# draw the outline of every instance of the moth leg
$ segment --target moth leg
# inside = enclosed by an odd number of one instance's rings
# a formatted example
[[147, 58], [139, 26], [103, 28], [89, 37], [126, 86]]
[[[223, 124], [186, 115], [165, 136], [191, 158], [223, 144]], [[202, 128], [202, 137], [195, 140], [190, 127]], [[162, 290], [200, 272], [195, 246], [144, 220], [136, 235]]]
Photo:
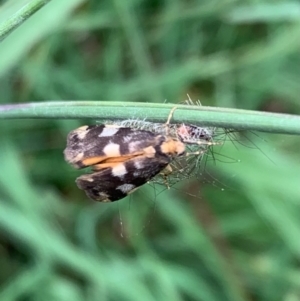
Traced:
[[166, 131], [166, 135], [169, 135], [170, 123], [171, 120], [174, 114], [174, 113], [178, 107], [179, 106], [174, 106], [171, 110], [168, 116], [168, 118], [165, 124]]
[[174, 113], [178, 107], [179, 106], [174, 106], [171, 110], [168, 116], [167, 122], [164, 124], [169, 125], [172, 118], [174, 114]]
[[192, 155], [197, 156], [201, 155], [201, 156], [206, 153], [206, 150], [201, 150], [199, 151], [192, 152], [188, 152], [184, 155], [187, 157]]
[[170, 189], [169, 180], [168, 182], [168, 177], [173, 171], [172, 167], [170, 166], [172, 165], [167, 165], [160, 173], [160, 175], [162, 178], [166, 187], [168, 188], [166, 189]]

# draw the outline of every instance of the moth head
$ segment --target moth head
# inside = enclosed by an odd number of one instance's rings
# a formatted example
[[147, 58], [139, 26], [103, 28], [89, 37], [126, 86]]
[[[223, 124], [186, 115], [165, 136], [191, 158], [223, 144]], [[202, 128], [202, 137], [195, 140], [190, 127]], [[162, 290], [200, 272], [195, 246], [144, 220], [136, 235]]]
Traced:
[[185, 144], [184, 144], [180, 141], [172, 139], [173, 138], [168, 138], [166, 141], [161, 144], [161, 149], [162, 153], [166, 154], [170, 156], [180, 156], [184, 154], [185, 152]]

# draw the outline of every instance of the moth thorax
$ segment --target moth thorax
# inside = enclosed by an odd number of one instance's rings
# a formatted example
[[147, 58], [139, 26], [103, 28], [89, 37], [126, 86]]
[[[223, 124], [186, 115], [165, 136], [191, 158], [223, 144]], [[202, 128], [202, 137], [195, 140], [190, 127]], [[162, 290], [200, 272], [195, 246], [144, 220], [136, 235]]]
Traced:
[[174, 140], [170, 138], [166, 138], [168, 139], [162, 143], [161, 146], [161, 152], [168, 155], [175, 156], [179, 156], [185, 153], [185, 146], [182, 142], [175, 140]]
[[183, 124], [177, 128], [177, 134], [180, 140], [185, 142], [188, 141], [194, 141], [202, 139], [207, 140], [211, 140], [212, 138], [212, 131], [209, 129], [192, 125], [187, 125]]

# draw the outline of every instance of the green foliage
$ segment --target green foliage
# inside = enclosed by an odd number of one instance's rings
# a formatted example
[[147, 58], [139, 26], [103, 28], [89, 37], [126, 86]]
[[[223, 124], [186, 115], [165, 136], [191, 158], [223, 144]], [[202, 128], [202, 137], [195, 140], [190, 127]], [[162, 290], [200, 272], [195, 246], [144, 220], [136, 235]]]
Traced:
[[[67, 133], [76, 127], [85, 124], [85, 120], [12, 120], [0, 120], [0, 266], [1, 300], [203, 300], [207, 301], [242, 300], [299, 300], [300, 288], [298, 262], [300, 255], [300, 221], [300, 184], [299, 137], [285, 135], [244, 133], [228, 135], [226, 144], [214, 148], [214, 160], [210, 154], [199, 179], [183, 181], [169, 190], [148, 184], [127, 199], [111, 204], [92, 203], [76, 187], [74, 180], [79, 173], [65, 163], [62, 155]], [[299, 16], [300, 4], [296, 1], [173, 0], [169, 1], [111, 0], [52, 0], [24, 22], [20, 19], [17, 27], [0, 43], [1, 104], [32, 102], [46, 100], [96, 100], [140, 101], [158, 103], [183, 101], [187, 94], [209, 106], [274, 111], [299, 115], [300, 33]], [[0, 16], [1, 32], [11, 32], [7, 26], [12, 10], [2, 10]], [[10, 1], [5, 4], [30, 3], [34, 9], [46, 1]]]

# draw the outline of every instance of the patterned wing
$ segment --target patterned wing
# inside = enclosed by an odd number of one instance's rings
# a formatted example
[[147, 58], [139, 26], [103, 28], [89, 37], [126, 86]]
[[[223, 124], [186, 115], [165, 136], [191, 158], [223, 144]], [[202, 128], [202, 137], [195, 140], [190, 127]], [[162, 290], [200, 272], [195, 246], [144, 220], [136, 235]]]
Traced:
[[[113, 126], [98, 125], [84, 126], [70, 132], [67, 139], [67, 148], [64, 150], [65, 160], [71, 164], [76, 168], [81, 168], [97, 164], [110, 158], [119, 158], [114, 162], [121, 162], [126, 160], [131, 157], [143, 154], [146, 147], [160, 144], [162, 143], [156, 140], [165, 138], [163, 136], [159, 136], [147, 131], [137, 131], [130, 128], [122, 128]], [[110, 160], [111, 163], [114, 160]]]
[[147, 182], [165, 168], [170, 163], [170, 158], [165, 156], [157, 156], [153, 158], [148, 158], [143, 156], [139, 156], [122, 163], [120, 163], [112, 167], [105, 168], [95, 173], [83, 175], [77, 178], [76, 181], [78, 187], [86, 192], [87, 196], [95, 201], [106, 202], [116, 201], [123, 198]]

